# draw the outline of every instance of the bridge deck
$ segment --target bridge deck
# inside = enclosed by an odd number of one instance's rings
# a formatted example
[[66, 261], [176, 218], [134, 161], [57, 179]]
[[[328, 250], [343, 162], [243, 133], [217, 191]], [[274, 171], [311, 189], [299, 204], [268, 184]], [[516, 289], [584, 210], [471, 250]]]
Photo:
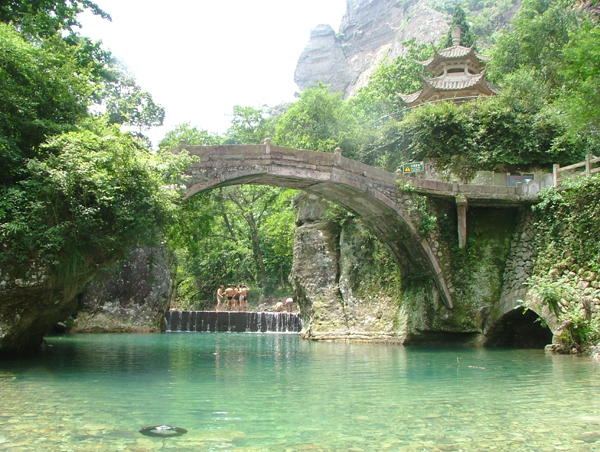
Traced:
[[[515, 187], [465, 184], [418, 178], [402, 174], [395, 174], [339, 155], [268, 145], [228, 145], [224, 146], [180, 146], [173, 151], [178, 152], [185, 148], [191, 155], [199, 157], [200, 161], [194, 163], [194, 168], [211, 168], [227, 166], [231, 164], [244, 162], [248, 165], [278, 165], [293, 166], [300, 170], [314, 171], [321, 167], [337, 167], [344, 171], [362, 179], [368, 184], [385, 185], [396, 190], [398, 180], [412, 185], [417, 193], [434, 197], [451, 198], [462, 195], [469, 199], [469, 205], [485, 205], [496, 206], [501, 205], [514, 206], [532, 204], [539, 201], [539, 196], [526, 194], [520, 185]], [[300, 183], [297, 188], [307, 188]], [[305, 178], [305, 186], [310, 184]]]

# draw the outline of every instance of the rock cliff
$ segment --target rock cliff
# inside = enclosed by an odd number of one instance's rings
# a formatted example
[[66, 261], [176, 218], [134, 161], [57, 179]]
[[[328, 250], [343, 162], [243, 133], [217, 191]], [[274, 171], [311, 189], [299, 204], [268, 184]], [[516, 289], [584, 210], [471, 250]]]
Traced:
[[386, 57], [392, 59], [407, 52], [402, 42], [415, 38], [418, 43], [436, 43], [447, 31], [449, 17], [433, 9], [424, 0], [405, 3], [402, 7], [397, 0], [348, 0], [346, 13], [343, 19], [338, 34], [328, 25], [320, 25], [312, 31], [310, 40], [299, 59], [294, 78], [300, 90], [322, 82], [329, 85], [333, 92], [343, 92], [345, 96], [352, 96], [359, 87], [366, 85], [370, 75], [381, 60]]
[[126, 258], [100, 271], [78, 296], [78, 307], [72, 318], [67, 322], [71, 332], [142, 332], [161, 331], [165, 312], [169, 309], [169, 304], [172, 287], [172, 283], [169, 267], [171, 263], [171, 254], [163, 248], [138, 247], [129, 251]]

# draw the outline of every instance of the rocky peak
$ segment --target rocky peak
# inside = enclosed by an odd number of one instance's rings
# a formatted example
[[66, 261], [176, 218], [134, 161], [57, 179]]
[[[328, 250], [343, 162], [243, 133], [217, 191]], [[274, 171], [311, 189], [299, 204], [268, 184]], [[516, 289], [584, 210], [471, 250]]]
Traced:
[[392, 59], [407, 52], [401, 43], [415, 37], [418, 43], [428, 43], [437, 42], [448, 30], [448, 18], [441, 13], [432, 9], [422, 0], [410, 4], [405, 7], [399, 5], [397, 0], [347, 0], [347, 10], [337, 35], [329, 25], [320, 25], [312, 31], [310, 40], [299, 59], [294, 78], [300, 89], [304, 89], [321, 81], [329, 85], [333, 92], [342, 91], [346, 97], [353, 95], [359, 87], [366, 85], [371, 74], [381, 60], [386, 57]]

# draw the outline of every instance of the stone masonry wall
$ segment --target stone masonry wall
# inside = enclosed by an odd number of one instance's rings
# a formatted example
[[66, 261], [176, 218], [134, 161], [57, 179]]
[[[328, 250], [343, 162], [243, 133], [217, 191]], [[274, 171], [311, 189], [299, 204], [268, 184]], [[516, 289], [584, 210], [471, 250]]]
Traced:
[[511, 240], [510, 250], [507, 258], [505, 271], [503, 278], [503, 285], [500, 300], [488, 317], [486, 323], [487, 328], [502, 315], [519, 305], [525, 300], [528, 288], [526, 284], [528, 279], [532, 274], [537, 253], [535, 242], [534, 215], [530, 208], [521, 208], [519, 212], [517, 224]]

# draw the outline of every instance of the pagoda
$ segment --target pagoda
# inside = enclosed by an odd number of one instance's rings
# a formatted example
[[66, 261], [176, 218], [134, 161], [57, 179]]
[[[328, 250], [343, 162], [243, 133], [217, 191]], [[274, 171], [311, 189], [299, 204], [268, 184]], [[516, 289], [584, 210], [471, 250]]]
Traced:
[[458, 26], [451, 29], [453, 45], [442, 50], [438, 51], [434, 48], [434, 56], [430, 59], [420, 63], [433, 77], [422, 77], [422, 89], [414, 93], [406, 95], [397, 93], [409, 107], [440, 100], [453, 100], [456, 104], [482, 96], [493, 96], [499, 91], [499, 87], [487, 82], [486, 78], [485, 61], [489, 58], [474, 51], [474, 44], [470, 47], [460, 46], [461, 36], [461, 30]]

